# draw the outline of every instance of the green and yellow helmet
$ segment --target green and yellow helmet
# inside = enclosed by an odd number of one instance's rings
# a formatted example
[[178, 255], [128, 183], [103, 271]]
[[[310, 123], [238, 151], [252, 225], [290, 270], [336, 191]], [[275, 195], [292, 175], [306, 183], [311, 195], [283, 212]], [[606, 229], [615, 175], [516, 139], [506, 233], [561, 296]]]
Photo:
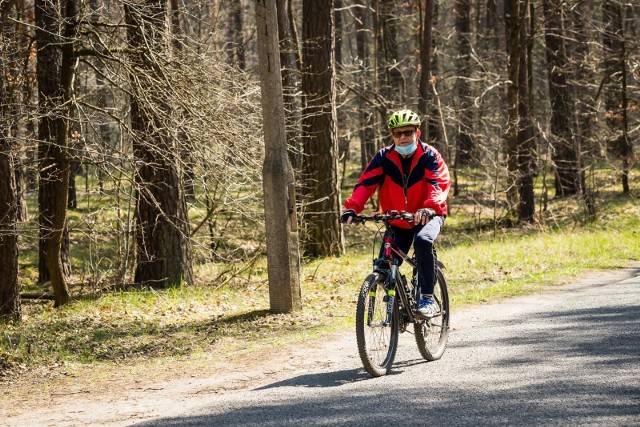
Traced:
[[403, 109], [395, 112], [391, 115], [388, 121], [388, 129], [390, 130], [396, 128], [408, 126], [414, 126], [419, 127], [421, 123], [419, 116], [412, 111], [407, 109]]

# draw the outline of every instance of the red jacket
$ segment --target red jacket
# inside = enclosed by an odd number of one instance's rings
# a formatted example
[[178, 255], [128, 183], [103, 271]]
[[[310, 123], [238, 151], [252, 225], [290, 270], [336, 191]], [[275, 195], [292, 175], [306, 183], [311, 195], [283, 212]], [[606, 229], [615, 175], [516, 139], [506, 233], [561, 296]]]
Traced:
[[[414, 213], [421, 208], [432, 208], [437, 215], [447, 216], [447, 208], [446, 201], [450, 186], [450, 178], [448, 169], [439, 152], [433, 147], [418, 140], [418, 146], [411, 160], [410, 171], [407, 176], [404, 175], [400, 157], [393, 144], [380, 150], [369, 163], [355, 186], [352, 195], [344, 203], [345, 209], [352, 209], [359, 213], [363, 210], [367, 201], [379, 187], [379, 199], [381, 211], [395, 210]], [[403, 228], [413, 228], [411, 224], [399, 220], [392, 225]]]

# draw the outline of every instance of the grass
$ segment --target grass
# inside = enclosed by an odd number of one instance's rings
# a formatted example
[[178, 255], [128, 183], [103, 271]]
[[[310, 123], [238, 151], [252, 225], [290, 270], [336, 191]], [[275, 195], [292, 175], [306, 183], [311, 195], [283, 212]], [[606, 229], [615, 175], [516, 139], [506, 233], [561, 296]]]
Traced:
[[[546, 285], [564, 281], [588, 270], [624, 267], [631, 261], [640, 259], [640, 246], [636, 229], [630, 227], [622, 230], [615, 230], [610, 228], [590, 229], [570, 233], [559, 231], [548, 233], [542, 237], [534, 235], [521, 237], [516, 240], [510, 237], [497, 242], [455, 248], [446, 252], [447, 258], [452, 260], [449, 265], [448, 274], [453, 283], [460, 283], [452, 289], [453, 302], [476, 302], [492, 298], [524, 294], [539, 290]], [[473, 256], [468, 250], [473, 249]]]
[[[303, 310], [288, 314], [270, 314], [266, 265], [262, 259], [242, 275], [216, 284], [215, 279], [225, 264], [201, 263], [195, 265], [197, 284], [161, 290], [137, 289], [88, 293], [73, 300], [71, 304], [56, 310], [48, 303], [24, 301], [23, 320], [20, 324], [0, 324], [0, 378], [19, 367], [28, 370], [46, 366], [70, 364], [140, 364], [175, 360], [175, 358], [216, 358], [304, 340], [316, 334], [334, 331], [351, 332], [359, 286], [370, 270], [374, 226], [370, 224], [363, 227], [346, 227], [347, 256], [314, 260], [303, 263], [301, 274]], [[468, 304], [476, 304], [511, 296], [533, 293], [595, 270], [624, 267], [640, 259], [640, 208], [637, 196], [622, 196], [611, 194], [600, 201], [598, 220], [584, 225], [567, 207], [565, 200], [552, 201], [545, 215], [548, 220], [529, 227], [498, 229], [479, 226], [469, 207], [458, 206], [456, 214], [448, 219], [439, 243], [438, 256], [444, 262], [454, 311]], [[27, 269], [27, 281], [35, 281], [31, 270]]]

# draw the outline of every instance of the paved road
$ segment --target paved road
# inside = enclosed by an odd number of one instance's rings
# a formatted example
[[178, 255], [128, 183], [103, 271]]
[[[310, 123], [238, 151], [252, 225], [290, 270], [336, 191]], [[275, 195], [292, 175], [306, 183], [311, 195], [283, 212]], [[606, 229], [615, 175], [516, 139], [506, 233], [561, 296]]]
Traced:
[[304, 426], [337, 425], [353, 426], [394, 425], [436, 425], [457, 426], [474, 425], [587, 425], [640, 426], [640, 270], [632, 270], [623, 276], [598, 277], [587, 283], [571, 286], [536, 296], [513, 299], [501, 304], [478, 307], [453, 314], [449, 347], [441, 361], [427, 363], [421, 360], [411, 334], [402, 334], [394, 371], [388, 376], [372, 380], [361, 368], [353, 337], [348, 337], [326, 348], [333, 350], [322, 367], [313, 363], [308, 370], [275, 382], [268, 382], [251, 389], [211, 396], [208, 405], [188, 409], [184, 414], [137, 424], [143, 426]]

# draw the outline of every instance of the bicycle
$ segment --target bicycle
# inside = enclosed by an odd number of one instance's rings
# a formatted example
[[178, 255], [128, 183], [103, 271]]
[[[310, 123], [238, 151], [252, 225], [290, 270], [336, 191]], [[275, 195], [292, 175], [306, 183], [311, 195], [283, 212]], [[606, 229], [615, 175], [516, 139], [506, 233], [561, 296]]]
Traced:
[[[399, 333], [407, 332], [407, 327], [413, 323], [415, 338], [421, 356], [428, 361], [433, 361], [442, 357], [447, 345], [449, 325], [449, 300], [446, 282], [443, 273], [444, 265], [436, 260], [436, 278], [434, 292], [434, 299], [438, 309], [435, 317], [426, 318], [417, 311], [417, 303], [420, 297], [417, 274], [417, 264], [415, 258], [407, 255], [394, 244], [390, 221], [396, 220], [413, 221], [413, 214], [403, 212], [391, 211], [385, 214], [360, 215], [353, 218], [352, 223], [363, 223], [370, 221], [384, 224], [383, 242], [384, 246], [381, 256], [373, 260], [373, 272], [366, 278], [361, 287], [357, 303], [356, 316], [356, 335], [359, 354], [365, 370], [373, 377], [385, 376], [389, 371], [395, 358]], [[399, 257], [413, 268], [412, 281], [407, 282], [406, 276], [398, 271]]]

